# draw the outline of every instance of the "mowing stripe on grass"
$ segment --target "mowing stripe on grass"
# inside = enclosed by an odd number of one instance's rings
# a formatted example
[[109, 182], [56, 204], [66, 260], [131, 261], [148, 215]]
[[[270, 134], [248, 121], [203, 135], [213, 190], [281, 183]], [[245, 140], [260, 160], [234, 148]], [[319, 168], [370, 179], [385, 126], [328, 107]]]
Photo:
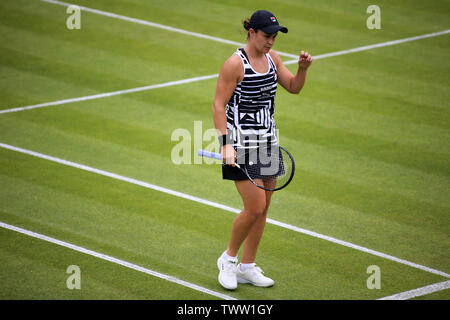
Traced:
[[[178, 28], [176, 28], [145, 20], [133, 18], [108, 12], [100, 10], [77, 5], [82, 10], [96, 14], [131, 22], [158, 28], [165, 30], [179, 33], [200, 38], [237, 46], [244, 46], [246, 44], [217, 37], [207, 35]], [[357, 52], [368, 50], [376, 48], [394, 45], [406, 42], [418, 40], [450, 33], [450, 30], [443, 30], [445, 31], [436, 32], [402, 39], [389, 41], [377, 44], [369, 45], [351, 49], [330, 53], [314, 56], [315, 60], [319, 59], [341, 55]], [[64, 2], [55, 0], [39, 0], [41, 1], [63, 6], [67, 7], [74, 4]], [[298, 59], [298, 55], [277, 51], [276, 51], [279, 55]], [[294, 60], [292, 61], [288, 61], [287, 64], [292, 64], [298, 61]]]
[[178, 284], [219, 298], [227, 300], [238, 300], [232, 297], [203, 287], [177, 278], [172, 276], [160, 273], [137, 265], [117, 258], [94, 251], [69, 243], [31, 231], [5, 223], [0, 221], [0, 227], [33, 237], [58, 245], [104, 260], [129, 268], [141, 272]]
[[[113, 13], [91, 8], [86, 7], [75, 4], [68, 3], [60, 1], [52, 0], [39, 0], [41, 1], [49, 3], [68, 7], [69, 6], [74, 5], [78, 6], [81, 10], [92, 13], [126, 21], [148, 26], [162, 29], [168, 31], [180, 33], [186, 35], [218, 42], [238, 46], [245, 46], [245, 44], [217, 37], [207, 35], [182, 29], [160, 24], [145, 20], [133, 18]], [[276, 51], [279, 55], [288, 57], [292, 58], [296, 58], [298, 56], [293, 54]]]
[[448, 289], [450, 289], [450, 280], [445, 281], [437, 283], [419, 288], [393, 295], [385, 297], [378, 299], [379, 300], [405, 300], [410, 299], [421, 296]]
[[[73, 162], [25, 149], [2, 143], [0, 143], [0, 147], [54, 162], [83, 170], [133, 184], [165, 193], [210, 206], [230, 212], [238, 213], [242, 210], [237, 209], [204, 199], [176, 191], [124, 176]], [[297, 227], [292, 225], [268, 218], [267, 222], [274, 225], [317, 238], [335, 243], [344, 246], [373, 255], [415, 268], [445, 277], [450, 279], [450, 274], [402, 259], [367, 248], [357, 245], [312, 231]]]
[[[121, 90], [112, 92], [104, 93], [81, 97], [73, 98], [27, 106], [8, 109], [0, 110], [0, 114], [3, 114], [28, 110], [32, 109], [65, 104], [96, 99], [137, 92], [178, 85], [217, 78], [219, 74], [211, 74], [213, 75], [202, 76], [179, 80], [153, 85]], [[450, 30], [446, 30], [440, 32], [432, 33], [418, 36], [375, 44], [336, 52], [318, 55], [312, 57], [316, 60], [357, 52], [388, 46], [394, 45], [406, 42], [418, 40], [441, 35], [450, 33]], [[298, 62], [298, 56], [297, 59], [284, 62], [282, 63], [286, 65], [294, 64]], [[42, 0], [40, 1], [53, 2], [58, 2], [51, 0]]]

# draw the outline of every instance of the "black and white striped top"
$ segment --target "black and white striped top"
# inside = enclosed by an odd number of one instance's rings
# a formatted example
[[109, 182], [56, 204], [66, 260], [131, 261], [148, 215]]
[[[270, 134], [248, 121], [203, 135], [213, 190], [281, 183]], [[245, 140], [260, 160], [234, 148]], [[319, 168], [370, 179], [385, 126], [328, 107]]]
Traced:
[[277, 139], [275, 123], [274, 119], [275, 99], [277, 88], [277, 69], [269, 53], [266, 54], [269, 67], [267, 73], [260, 73], [255, 71], [250, 64], [248, 57], [243, 48], [239, 48], [235, 53], [241, 58], [244, 70], [244, 78], [237, 86], [227, 105], [226, 113], [227, 119], [227, 130], [232, 132], [233, 142], [235, 147], [248, 149], [256, 147], [262, 143], [277, 144]]

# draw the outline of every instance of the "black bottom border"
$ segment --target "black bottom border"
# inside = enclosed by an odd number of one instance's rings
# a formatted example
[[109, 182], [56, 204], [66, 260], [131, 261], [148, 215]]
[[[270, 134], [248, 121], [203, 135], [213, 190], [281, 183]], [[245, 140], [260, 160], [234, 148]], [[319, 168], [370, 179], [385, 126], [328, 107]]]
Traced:
[[415, 315], [432, 307], [434, 312], [449, 310], [449, 300], [443, 300], [435, 301], [431, 300], [419, 301], [415, 300], [399, 301], [336, 300], [242, 300], [236, 301], [212, 300], [151, 300], [145, 301], [121, 300], [11, 300], [0, 300], [0, 306], [3, 312], [11, 310], [15, 316], [22, 314], [27, 315], [31, 313], [35, 316], [40, 314], [47, 315], [88, 316], [102, 316], [127, 317], [138, 314], [147, 319], [277, 319], [299, 319], [311, 316], [355, 316], [359, 318], [378, 316], [384, 316], [393, 310], [401, 312], [402, 316]]

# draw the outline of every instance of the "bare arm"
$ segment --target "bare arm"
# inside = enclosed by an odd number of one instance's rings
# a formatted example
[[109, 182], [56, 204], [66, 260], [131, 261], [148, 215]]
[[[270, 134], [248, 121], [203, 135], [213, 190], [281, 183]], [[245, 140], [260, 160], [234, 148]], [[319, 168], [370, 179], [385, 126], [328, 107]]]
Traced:
[[[227, 124], [225, 108], [237, 85], [243, 78], [243, 70], [241, 61], [239, 57], [235, 55], [233, 55], [226, 61], [220, 71], [218, 79], [214, 101], [212, 109], [213, 119], [218, 135], [225, 135], [227, 132]], [[230, 145], [225, 145], [222, 149], [223, 161], [228, 164], [234, 163], [235, 152], [233, 147]]]
[[289, 92], [295, 94], [299, 93], [303, 87], [305, 83], [307, 70], [311, 64], [313, 60], [312, 56], [307, 53], [308, 52], [301, 51], [299, 58], [298, 65], [298, 69], [296, 74], [294, 75], [290, 72], [282, 62], [278, 54], [271, 50], [270, 52], [271, 56], [275, 63], [277, 68], [278, 78], [278, 82]]

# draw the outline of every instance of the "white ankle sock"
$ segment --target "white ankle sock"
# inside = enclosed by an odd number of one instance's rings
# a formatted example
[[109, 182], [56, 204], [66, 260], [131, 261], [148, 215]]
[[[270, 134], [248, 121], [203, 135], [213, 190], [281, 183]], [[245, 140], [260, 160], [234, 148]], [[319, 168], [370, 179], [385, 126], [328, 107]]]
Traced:
[[256, 265], [256, 263], [252, 263], [244, 264], [246, 263], [241, 263], [240, 266], [240, 271], [244, 272], [249, 269]]
[[225, 250], [222, 255], [222, 259], [223, 258], [227, 260], [231, 260], [236, 261], [238, 260], [237, 256], [233, 257], [228, 255]]

